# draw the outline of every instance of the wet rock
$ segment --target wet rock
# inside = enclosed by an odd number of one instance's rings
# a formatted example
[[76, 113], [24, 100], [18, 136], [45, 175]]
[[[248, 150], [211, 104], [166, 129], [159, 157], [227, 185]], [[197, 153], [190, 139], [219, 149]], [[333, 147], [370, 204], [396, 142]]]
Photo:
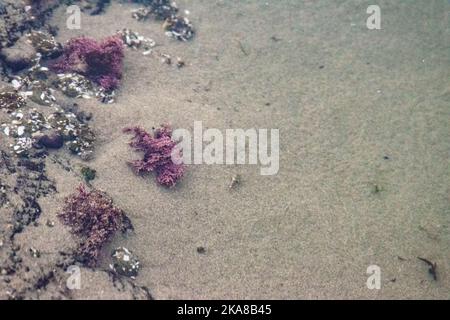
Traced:
[[0, 54], [0, 56], [4, 61], [6, 65], [14, 71], [19, 71], [26, 68], [31, 66], [33, 62], [36, 52], [35, 48], [23, 37], [17, 41], [12, 47], [7, 48], [3, 48]]

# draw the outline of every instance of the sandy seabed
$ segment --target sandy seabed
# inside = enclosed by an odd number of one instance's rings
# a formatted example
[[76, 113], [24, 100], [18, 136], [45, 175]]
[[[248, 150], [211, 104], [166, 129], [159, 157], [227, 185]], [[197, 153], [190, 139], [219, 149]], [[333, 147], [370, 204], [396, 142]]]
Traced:
[[[82, 15], [81, 30], [67, 30], [65, 8], [56, 9], [50, 22], [59, 26], [57, 40], [61, 42], [80, 35], [104, 38], [123, 28], [129, 28], [157, 41], [160, 50], [183, 59], [187, 65], [181, 69], [161, 63], [160, 59], [127, 49], [125, 54], [124, 77], [115, 104], [103, 105], [94, 99], [77, 101], [82, 109], [93, 114], [92, 126], [98, 138], [94, 159], [87, 164], [98, 172], [92, 186], [107, 192], [132, 220], [136, 232], [127, 238], [118, 235], [105, 250], [98, 270], [82, 269], [82, 287], [62, 296], [77, 299], [149, 298], [146, 290], [156, 299], [446, 299], [450, 298], [450, 230], [449, 166], [450, 70], [449, 4], [444, 1], [378, 1], [381, 11], [382, 30], [367, 30], [367, 5], [356, 1], [259, 1], [179, 0], [181, 10], [188, 9], [196, 31], [195, 39], [186, 43], [168, 39], [157, 21], [138, 22], [129, 13], [138, 6], [115, 2], [100, 16]], [[280, 170], [275, 176], [261, 176], [257, 165], [193, 165], [176, 188], [168, 190], [156, 184], [153, 177], [141, 178], [133, 174], [126, 162], [137, 156], [127, 144], [130, 137], [121, 133], [124, 127], [138, 125], [150, 129], [168, 121], [176, 128], [193, 129], [194, 121], [201, 121], [206, 128], [276, 128], [280, 130]], [[57, 158], [76, 167], [83, 162], [62, 150], [52, 151], [46, 162], [47, 177], [56, 184], [57, 193], [38, 198], [42, 211], [39, 226], [30, 226], [15, 237], [24, 263], [32, 269], [44, 270], [54, 265], [60, 251], [73, 246], [72, 236], [56, 217], [65, 199], [82, 180], [51, 159]], [[141, 270], [135, 281], [113, 282], [107, 272], [111, 250], [119, 245], [131, 249], [141, 260]], [[64, 279], [53, 279], [38, 293], [26, 293], [32, 298], [54, 298], [64, 285]], [[381, 271], [381, 290], [367, 289], [367, 267], [378, 265]], [[416, 257], [424, 257], [437, 264], [438, 279], [434, 282], [426, 265]], [[26, 253], [31, 244], [43, 253], [38, 260]], [[241, 184], [229, 191], [230, 179], [237, 174], [241, 175]], [[3, 298], [14, 282], [0, 283]], [[44, 225], [49, 219], [56, 223], [52, 229]]]

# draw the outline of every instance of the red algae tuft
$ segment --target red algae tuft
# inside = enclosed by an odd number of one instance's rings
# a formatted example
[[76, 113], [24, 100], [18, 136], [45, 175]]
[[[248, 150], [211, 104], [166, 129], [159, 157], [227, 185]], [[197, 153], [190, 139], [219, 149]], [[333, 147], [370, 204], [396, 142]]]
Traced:
[[74, 38], [68, 41], [64, 48], [64, 52], [62, 58], [53, 64], [52, 68], [56, 71], [61, 73], [66, 72], [75, 72], [85, 76], [107, 90], [113, 90], [118, 87], [122, 76], [123, 59], [124, 57], [123, 42], [120, 36], [111, 36], [99, 42], [91, 38], [84, 37]]
[[143, 174], [151, 172], [155, 172], [157, 176], [157, 181], [162, 185], [169, 187], [173, 187], [183, 175], [185, 171], [185, 166], [182, 164], [175, 164], [172, 160], [172, 154], [176, 145], [176, 142], [172, 140], [172, 131], [170, 127], [165, 125], [160, 128], [156, 129], [153, 136], [140, 127], [127, 128], [123, 131], [126, 133], [131, 133], [135, 135], [129, 145], [137, 151], [140, 151], [144, 153], [143, 159], [130, 162], [130, 164], [136, 173]]
[[118, 231], [124, 229], [129, 221], [124, 212], [113, 204], [113, 201], [103, 192], [96, 190], [89, 191], [84, 185], [80, 185], [74, 194], [66, 198], [64, 208], [58, 215], [64, 224], [70, 227], [72, 232], [81, 238], [82, 240], [78, 249], [78, 255], [82, 262], [89, 266], [95, 266], [100, 252], [102, 248], [112, 237]]

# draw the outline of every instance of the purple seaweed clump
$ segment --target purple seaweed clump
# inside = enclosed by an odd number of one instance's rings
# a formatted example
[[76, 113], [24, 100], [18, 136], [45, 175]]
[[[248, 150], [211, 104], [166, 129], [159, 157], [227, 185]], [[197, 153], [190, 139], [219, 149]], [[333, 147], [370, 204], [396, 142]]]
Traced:
[[[124, 132], [135, 134], [130, 144], [136, 151], [140, 151], [144, 153], [143, 159], [130, 162], [130, 164], [136, 173], [141, 174], [151, 172], [155, 172], [157, 176], [157, 181], [162, 185], [169, 187], [175, 186], [177, 182], [183, 175], [186, 167], [182, 164], [177, 164], [172, 161], [172, 154], [176, 145], [176, 142], [172, 140], [172, 131], [170, 127], [165, 125], [155, 131], [153, 136], [144, 130], [138, 127], [124, 129]], [[179, 152], [178, 157], [182, 156]]]
[[84, 37], [74, 38], [68, 41], [64, 48], [64, 52], [62, 58], [53, 65], [53, 69], [60, 73], [69, 72], [74, 72], [82, 74], [98, 84], [106, 90], [112, 90], [118, 87], [122, 74], [123, 59], [124, 55], [123, 48], [123, 42], [119, 36], [111, 36], [99, 42], [91, 38]]
[[81, 238], [82, 240], [78, 249], [78, 256], [86, 265], [93, 266], [96, 264], [100, 251], [106, 242], [108, 242], [117, 231], [124, 228], [128, 219], [122, 210], [113, 205], [113, 201], [103, 192], [96, 190], [88, 191], [84, 185], [80, 185], [75, 193], [66, 198], [64, 208], [58, 215], [64, 224], [69, 226], [72, 232]]

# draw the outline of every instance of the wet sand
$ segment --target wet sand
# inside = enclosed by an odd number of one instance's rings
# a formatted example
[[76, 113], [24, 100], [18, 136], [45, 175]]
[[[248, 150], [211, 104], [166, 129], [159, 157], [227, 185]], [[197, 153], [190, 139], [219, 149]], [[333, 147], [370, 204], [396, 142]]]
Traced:
[[[103, 105], [94, 100], [78, 100], [82, 109], [93, 113], [92, 126], [98, 137], [95, 157], [88, 165], [98, 171], [93, 186], [106, 191], [134, 222], [135, 234], [127, 238], [118, 235], [106, 250], [99, 269], [108, 269], [111, 248], [124, 246], [134, 251], [140, 259], [142, 267], [135, 284], [147, 287], [154, 299], [374, 299], [449, 298], [450, 225], [449, 194], [449, 162], [450, 70], [448, 4], [442, 1], [380, 1], [382, 30], [367, 30], [366, 25], [366, 5], [350, 1], [216, 1], [177, 1], [181, 9], [188, 9], [197, 33], [193, 41], [182, 43], [166, 38], [159, 22], [139, 22], [131, 18], [130, 10], [138, 6], [115, 3], [101, 16], [82, 16], [82, 30], [67, 30], [63, 8], [55, 12], [51, 22], [59, 26], [58, 40], [62, 42], [79, 35], [106, 37], [123, 28], [129, 28], [157, 41], [159, 50], [182, 58], [188, 66], [181, 69], [161, 63], [160, 59], [127, 49], [123, 81], [115, 104]], [[125, 162], [138, 156], [126, 145], [130, 137], [122, 133], [122, 128], [138, 124], [148, 129], [168, 121], [176, 128], [192, 129], [194, 121], [202, 121], [205, 128], [280, 128], [280, 170], [276, 176], [260, 176], [258, 166], [190, 166], [180, 185], [170, 191], [158, 186], [153, 177], [141, 178], [134, 175]], [[42, 219], [55, 219], [56, 228], [37, 233], [28, 228], [20, 237], [52, 252], [63, 246], [71, 247], [67, 231], [55, 218], [64, 198], [72, 192], [81, 180], [47, 158], [48, 176], [56, 182], [58, 194], [39, 199], [43, 210]], [[81, 290], [73, 293], [73, 298], [132, 298], [113, 294], [103, 274], [83, 269]], [[377, 264], [381, 269], [381, 290], [368, 290], [366, 268]], [[438, 282], [430, 278], [427, 266], [416, 257], [424, 257], [438, 264]], [[82, 161], [68, 155], [67, 149], [51, 153], [76, 165]], [[234, 191], [227, 188], [234, 174], [241, 174], [242, 182]], [[205, 253], [197, 253], [197, 247], [205, 247]]]

